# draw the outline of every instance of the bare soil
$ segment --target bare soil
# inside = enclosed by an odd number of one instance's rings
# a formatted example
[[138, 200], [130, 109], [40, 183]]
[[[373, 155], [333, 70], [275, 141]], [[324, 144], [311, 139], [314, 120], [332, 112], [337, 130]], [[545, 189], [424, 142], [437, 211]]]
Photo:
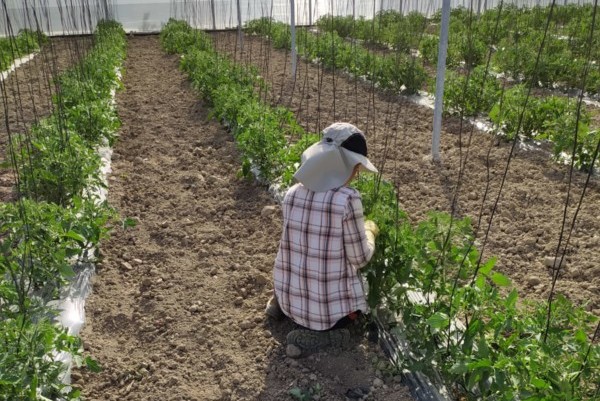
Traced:
[[91, 37], [81, 36], [82, 37], [50, 38], [48, 43], [42, 46], [41, 51], [31, 60], [20, 66], [7, 77], [0, 85], [0, 93], [2, 97], [0, 115], [0, 203], [14, 200], [16, 195], [14, 189], [15, 179], [11, 168], [1, 168], [2, 162], [10, 160], [7, 152], [9, 145], [9, 135], [28, 133], [32, 125], [50, 114], [53, 109], [52, 96], [56, 94], [55, 80], [58, 75], [77, 63], [87, 52], [91, 44]]
[[114, 149], [113, 172], [109, 180], [109, 201], [123, 217], [136, 218], [138, 226], [126, 230], [118, 229], [102, 247], [103, 260], [94, 279], [93, 290], [86, 306], [87, 322], [82, 334], [86, 352], [98, 360], [104, 370], [98, 375], [82, 370], [74, 373], [73, 380], [82, 389], [87, 400], [143, 400], [150, 401], [183, 400], [293, 400], [288, 391], [296, 386], [304, 390], [321, 387], [318, 400], [344, 400], [347, 390], [376, 385], [369, 399], [387, 401], [411, 400], [406, 388], [394, 375], [386, 375], [376, 363], [385, 360], [377, 345], [360, 336], [355, 336], [356, 347], [342, 352], [323, 352], [295, 361], [285, 356], [285, 335], [295, 326], [289, 321], [271, 322], [262, 313], [271, 292], [271, 274], [281, 229], [280, 212], [272, 200], [265, 189], [238, 177], [240, 159], [231, 135], [217, 122], [209, 118], [209, 111], [193, 92], [186, 78], [178, 69], [178, 57], [164, 54], [156, 36], [130, 37], [125, 72], [124, 91], [117, 94], [117, 106], [122, 122], [119, 140]]
[[[479, 131], [455, 118], [444, 118], [442, 127], [441, 164], [432, 163], [430, 158], [433, 112], [400, 96], [384, 93], [367, 83], [355, 79], [340, 71], [332, 71], [303, 60], [299, 61], [295, 80], [291, 75], [289, 52], [273, 49], [268, 40], [255, 36], [244, 36], [243, 50], [236, 46], [235, 33], [221, 32], [213, 36], [218, 49], [241, 62], [254, 65], [270, 86], [270, 91], [264, 95], [267, 101], [293, 109], [300, 124], [311, 132], [318, 132], [331, 123], [342, 120], [350, 122], [365, 130], [369, 144], [369, 156], [384, 173], [385, 178], [397, 185], [400, 205], [415, 223], [425, 218], [430, 210], [454, 211], [456, 216], [471, 218], [485, 257], [498, 256], [497, 268], [510, 277], [522, 296], [537, 299], [547, 299], [553, 272], [552, 265], [559, 241], [563, 219], [566, 214], [563, 248], [585, 184], [586, 173], [575, 171], [569, 184], [569, 168], [552, 161], [547, 150], [538, 147], [530, 150], [518, 144], [509, 160], [511, 145]], [[555, 290], [600, 316], [600, 216], [600, 182], [597, 176], [591, 179], [574, 223], [566, 254], [566, 261]]]

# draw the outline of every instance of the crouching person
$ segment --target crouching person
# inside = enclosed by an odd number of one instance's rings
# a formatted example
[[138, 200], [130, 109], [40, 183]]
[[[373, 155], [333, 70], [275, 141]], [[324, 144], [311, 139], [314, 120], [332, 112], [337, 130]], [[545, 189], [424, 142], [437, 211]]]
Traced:
[[274, 297], [270, 300], [266, 310], [267, 315], [277, 319], [287, 316], [300, 326], [287, 335], [288, 356], [297, 356], [329, 347], [344, 347], [350, 342], [350, 332], [346, 326], [362, 312], [368, 310], [359, 269], [366, 265], [373, 256], [378, 229], [374, 222], [364, 220], [361, 198], [358, 191], [347, 186], [360, 170], [376, 173], [377, 170], [367, 158], [367, 146], [364, 134], [356, 127], [347, 123], [336, 123], [324, 129], [322, 140], [308, 148], [302, 155], [302, 164], [294, 176], [297, 183], [288, 190], [283, 202], [283, 230], [274, 268]]

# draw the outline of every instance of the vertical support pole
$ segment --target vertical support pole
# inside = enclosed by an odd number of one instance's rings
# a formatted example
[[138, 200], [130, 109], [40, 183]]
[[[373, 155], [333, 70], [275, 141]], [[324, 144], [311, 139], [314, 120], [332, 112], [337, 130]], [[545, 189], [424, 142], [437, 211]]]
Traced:
[[434, 113], [432, 145], [432, 155], [433, 161], [439, 161], [440, 159], [439, 151], [440, 147], [440, 138], [443, 103], [444, 82], [445, 78], [446, 60], [448, 43], [449, 29], [450, 5], [450, 0], [443, 0], [442, 7], [441, 25], [438, 56], [436, 82], [436, 87]]
[[241, 7], [240, 0], [237, 0], [237, 9], [238, 29], [238, 37], [239, 41], [240, 49], [243, 50], [243, 41], [242, 26]]
[[312, 26], [313, 24], [313, 22], [312, 17], [313, 19], [312, 10], [312, 0], [308, 0], [309, 16], [309, 26]]
[[290, 18], [291, 40], [291, 73], [295, 80], [297, 64], [296, 45], [296, 32], [295, 9], [295, 0], [290, 0]]
[[213, 31], [214, 30], [216, 30], [216, 23], [215, 6], [215, 0], [211, 0], [210, 3], [212, 18]]

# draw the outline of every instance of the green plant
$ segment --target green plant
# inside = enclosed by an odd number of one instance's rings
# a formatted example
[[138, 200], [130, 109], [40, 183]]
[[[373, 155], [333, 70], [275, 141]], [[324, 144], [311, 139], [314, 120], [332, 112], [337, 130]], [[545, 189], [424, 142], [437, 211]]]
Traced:
[[185, 53], [187, 49], [192, 47], [196, 41], [194, 30], [184, 21], [180, 21], [170, 18], [165, 26], [161, 30], [159, 38], [164, 49], [169, 53], [176, 53], [178, 54]]
[[288, 393], [295, 399], [301, 401], [309, 401], [313, 400], [315, 396], [319, 396], [322, 391], [322, 386], [318, 383], [305, 390], [298, 387], [291, 388]]
[[[381, 229], [376, 253], [365, 271], [369, 286], [368, 303], [373, 307], [384, 304], [402, 317], [401, 335], [411, 344], [411, 354], [403, 362], [401, 367], [429, 373], [440, 371], [447, 386], [468, 400], [487, 399], [507, 401], [517, 399], [546, 400], [584, 400], [593, 397], [600, 373], [595, 367], [600, 361], [600, 346], [585, 335], [599, 319], [574, 306], [563, 297], [553, 307], [552, 333], [546, 343], [540, 340], [545, 327], [547, 305], [543, 302], [519, 302], [516, 290], [510, 288], [510, 280], [500, 272], [494, 271], [495, 258], [482, 263], [468, 219], [456, 219], [445, 213], [433, 213], [413, 227], [398, 206], [393, 187], [372, 177], [358, 179], [356, 186], [362, 192], [366, 218], [375, 220]], [[423, 294], [422, 301], [415, 301], [415, 293]]]
[[464, 116], [474, 116], [482, 112], [488, 113], [500, 97], [501, 89], [499, 84], [495, 77], [491, 74], [486, 72], [484, 66], [477, 66], [468, 76], [450, 71], [447, 75], [444, 90], [444, 106], [445, 112], [453, 114], [460, 114]]
[[[384, 57], [372, 53], [360, 45], [353, 45], [343, 40], [336, 32], [332, 31], [321, 34], [315, 34], [304, 29], [298, 31], [298, 52], [309, 60], [318, 60], [329, 68], [344, 69], [356, 76], [365, 76], [378, 84], [381, 88], [399, 91], [408, 94], [416, 93], [422, 87], [426, 76], [422, 66], [411, 57], [400, 53]], [[287, 40], [276, 40], [275, 37], [288, 38], [289, 32], [289, 26], [272, 20], [269, 25], [264, 19], [256, 23], [249, 22], [248, 26], [252, 27], [252, 32], [272, 37], [274, 46], [280, 48], [289, 48], [290, 45]], [[324, 16], [322, 24], [328, 25]]]
[[82, 196], [84, 189], [103, 185], [99, 175], [100, 157], [93, 149], [87, 146], [80, 136], [73, 132], [61, 127], [55, 119], [49, 118], [32, 128], [29, 139], [23, 136], [17, 136], [11, 148], [14, 157], [20, 167], [21, 175], [19, 190], [25, 196], [38, 200], [44, 200], [67, 206], [73, 197]]
[[74, 274], [74, 263], [93, 261], [96, 256], [91, 251], [107, 234], [114, 212], [92, 194], [95, 187], [103, 185], [98, 170], [100, 160], [95, 148], [107, 139], [111, 140], [118, 125], [111, 103], [111, 92], [118, 88], [116, 70], [124, 58], [125, 36], [121, 26], [113, 21], [100, 21], [94, 34], [95, 44], [82, 62], [58, 78], [59, 92], [55, 99], [55, 112], [32, 127], [29, 133], [14, 136], [10, 151], [16, 164], [19, 181], [19, 199], [14, 203], [0, 204], [0, 330], [2, 337], [0, 344], [0, 400], [79, 399], [79, 391], [61, 382], [67, 366], [56, 356], [64, 352], [77, 363], [83, 363], [93, 370], [98, 367], [91, 358], [82, 358], [79, 340], [52, 321], [58, 313], [53, 306], [63, 287]]
[[41, 46], [43, 44], [47, 42], [47, 37], [42, 33], [25, 29], [21, 30], [15, 37], [0, 38], [0, 72], [8, 69], [15, 59], [38, 50]]

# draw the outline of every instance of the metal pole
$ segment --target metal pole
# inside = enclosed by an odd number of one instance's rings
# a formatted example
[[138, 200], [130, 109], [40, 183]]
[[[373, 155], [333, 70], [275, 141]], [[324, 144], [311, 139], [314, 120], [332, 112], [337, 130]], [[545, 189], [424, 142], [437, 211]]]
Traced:
[[440, 160], [439, 150], [440, 148], [440, 138], [443, 103], [443, 96], [447, 53], [449, 29], [450, 5], [450, 0], [443, 0], [441, 26], [437, 67], [436, 88], [433, 127], [432, 150], [432, 157], [435, 162]]
[[237, 8], [238, 28], [238, 35], [239, 39], [240, 49], [243, 50], [243, 41], [242, 28], [242, 24], [241, 9], [240, 0], [237, 0]]
[[290, 4], [291, 8], [290, 17], [291, 41], [291, 71], [292, 77], [296, 77], [296, 64], [297, 60], [296, 51], [296, 33], [295, 10], [295, 0], [290, 0]]
[[312, 20], [313, 15], [312, 14], [312, 0], [308, 0], [309, 14], [309, 26], [311, 26], [313, 25]]

